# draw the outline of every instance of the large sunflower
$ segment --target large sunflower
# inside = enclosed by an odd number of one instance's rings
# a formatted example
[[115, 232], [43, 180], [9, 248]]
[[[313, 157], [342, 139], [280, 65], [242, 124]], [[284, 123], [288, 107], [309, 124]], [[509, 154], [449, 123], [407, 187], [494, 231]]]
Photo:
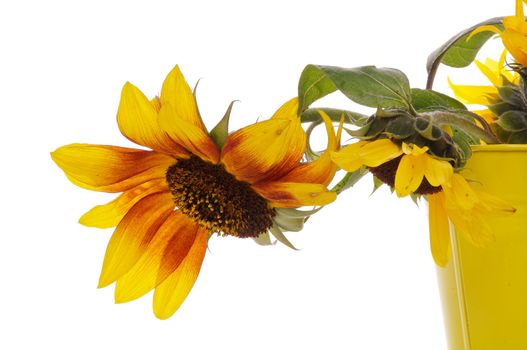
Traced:
[[[85, 225], [104, 228], [117, 226], [108, 245], [99, 282], [99, 288], [116, 282], [115, 299], [117, 303], [132, 301], [155, 288], [153, 307], [156, 316], [165, 320], [175, 312], [189, 293], [198, 275], [206, 250], [208, 238], [214, 233], [244, 238], [248, 237], [257, 238], [271, 230], [280, 232], [280, 224], [274, 219], [279, 217], [281, 208], [292, 208], [304, 206], [322, 206], [335, 200], [336, 194], [326, 189], [337, 169], [326, 155], [311, 163], [300, 163], [306, 147], [306, 135], [297, 116], [298, 103], [296, 98], [287, 102], [268, 120], [245, 127], [222, 138], [215, 131], [207, 132], [201, 118], [192, 92], [177, 65], [166, 77], [159, 97], [149, 100], [132, 84], [126, 83], [123, 88], [117, 116], [117, 121], [122, 134], [132, 141], [151, 150], [144, 150], [102, 145], [74, 144], [61, 147], [52, 153], [52, 158], [74, 184], [91, 190], [107, 192], [123, 192], [116, 199], [107, 204], [95, 207], [81, 217], [80, 222]], [[330, 120], [323, 114], [329, 138], [328, 151], [336, 150], [337, 142]]]
[[332, 153], [332, 160], [341, 168], [350, 172], [358, 169], [363, 166], [367, 167], [372, 174], [395, 190], [399, 197], [411, 195], [425, 196], [429, 203], [430, 244], [433, 257], [438, 266], [445, 266], [449, 260], [450, 252], [450, 236], [448, 223], [449, 219], [457, 230], [465, 237], [475, 244], [482, 246], [492, 240], [493, 236], [486, 219], [486, 214], [514, 212], [515, 209], [498, 199], [481, 191], [474, 190], [463, 176], [455, 172], [453, 167], [448, 160], [442, 159], [430, 154], [427, 146], [420, 147], [413, 144], [397, 143], [385, 138], [372, 141], [361, 141], [344, 147], [339, 151]]
[[527, 3], [527, 0], [515, 0], [515, 16], [508, 16], [503, 19], [503, 24], [504, 30], [501, 30], [499, 27], [491, 25], [485, 25], [479, 27], [471, 33], [472, 36], [480, 32], [489, 31], [493, 32], [500, 36], [505, 47], [511, 54], [517, 63], [527, 67], [527, 22], [524, 14], [523, 3]]

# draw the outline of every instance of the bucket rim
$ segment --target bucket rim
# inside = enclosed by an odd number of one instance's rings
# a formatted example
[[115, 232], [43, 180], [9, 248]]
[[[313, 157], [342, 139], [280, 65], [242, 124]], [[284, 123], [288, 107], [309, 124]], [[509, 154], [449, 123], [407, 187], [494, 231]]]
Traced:
[[493, 144], [489, 145], [472, 145], [471, 148], [473, 152], [527, 152], [527, 144]]

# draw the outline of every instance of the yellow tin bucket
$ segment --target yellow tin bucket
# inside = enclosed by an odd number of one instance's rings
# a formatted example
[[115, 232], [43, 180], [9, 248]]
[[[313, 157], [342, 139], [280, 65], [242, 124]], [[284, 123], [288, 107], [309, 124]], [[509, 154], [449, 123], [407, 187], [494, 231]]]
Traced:
[[488, 218], [497, 240], [484, 248], [474, 246], [451, 229], [452, 257], [446, 268], [438, 268], [438, 278], [449, 350], [516, 350], [527, 349], [527, 145], [489, 145], [472, 147], [474, 152], [462, 174], [475, 186], [481, 186], [481, 189], [506, 201], [517, 209], [516, 214]]

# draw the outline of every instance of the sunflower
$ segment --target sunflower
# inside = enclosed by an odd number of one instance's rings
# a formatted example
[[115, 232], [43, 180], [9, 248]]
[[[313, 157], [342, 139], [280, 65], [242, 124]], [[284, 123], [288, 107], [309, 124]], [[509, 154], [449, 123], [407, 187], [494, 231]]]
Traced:
[[[116, 282], [115, 301], [121, 303], [136, 299], [154, 289], [153, 309], [157, 318], [166, 319], [178, 309], [190, 291], [198, 275], [206, 252], [208, 239], [215, 233], [243, 238], [251, 237], [257, 239], [271, 230], [280, 232], [280, 226], [275, 220], [282, 208], [325, 205], [335, 200], [336, 195], [325, 188], [337, 171], [327, 155], [309, 163], [301, 163], [306, 146], [306, 135], [297, 116], [298, 102], [295, 97], [278, 109], [271, 119], [253, 124], [229, 134], [222, 137], [216, 128], [209, 133], [202, 122], [193, 93], [177, 65], [168, 75], [163, 84], [160, 96], [149, 101], [135, 85], [127, 83], [123, 87], [117, 115], [118, 126], [122, 134], [133, 142], [150, 150], [87, 144], [71, 144], [59, 148], [51, 154], [54, 161], [74, 184], [87, 189], [121, 194], [109, 203], [95, 207], [81, 217], [80, 222], [87, 226], [106, 228], [116, 226], [107, 248], [98, 287], [104, 287]], [[328, 152], [338, 148], [331, 121], [326, 115], [322, 115], [328, 132]]]
[[344, 147], [339, 151], [332, 153], [332, 160], [341, 168], [351, 173], [365, 165], [376, 177], [394, 189], [399, 197], [403, 197], [412, 193], [425, 194], [436, 192], [440, 190], [440, 186], [449, 180], [453, 172], [453, 167], [448, 161], [438, 159], [429, 154], [427, 146], [421, 147], [414, 144], [401, 143], [401, 146], [388, 139], [378, 139], [374, 141], [360, 141]]
[[527, 3], [527, 0], [515, 0], [516, 7], [515, 16], [508, 16], [503, 19], [503, 24], [504, 30], [492, 25], [485, 25], [479, 27], [470, 34], [472, 36], [478, 33], [488, 31], [493, 32], [500, 36], [505, 47], [511, 54], [517, 63], [527, 67], [527, 24], [524, 13], [523, 2]]
[[[474, 61], [479, 70], [482, 72], [492, 85], [464, 85], [454, 84], [449, 77], [448, 82], [455, 96], [464, 103], [469, 104], [475, 104], [487, 106], [498, 104], [503, 101], [500, 95], [500, 88], [504, 86], [518, 85], [518, 73], [507, 68], [505, 62], [507, 53], [504, 49], [498, 61], [488, 58], [483, 62], [476, 60]], [[497, 119], [497, 116], [489, 109], [473, 111], [485, 119], [489, 124]]]
[[344, 147], [339, 151], [332, 152], [332, 160], [341, 168], [349, 172], [355, 171], [363, 166], [367, 167], [371, 173], [383, 182], [394, 188], [399, 197], [410, 195], [425, 196], [429, 203], [430, 244], [433, 257], [437, 265], [444, 266], [448, 263], [450, 252], [450, 237], [448, 220], [470, 241], [477, 245], [482, 246], [493, 240], [493, 236], [486, 218], [489, 213], [514, 212], [514, 209], [502, 201], [484, 192], [473, 190], [463, 176], [455, 172], [453, 167], [448, 160], [438, 158], [428, 153], [428, 147], [404, 143], [398, 144], [387, 138], [370, 141], [360, 141]]

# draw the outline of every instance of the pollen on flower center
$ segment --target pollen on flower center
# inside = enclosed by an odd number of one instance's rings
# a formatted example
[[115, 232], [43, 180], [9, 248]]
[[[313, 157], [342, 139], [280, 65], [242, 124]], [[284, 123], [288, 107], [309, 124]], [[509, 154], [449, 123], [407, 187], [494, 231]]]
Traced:
[[183, 213], [211, 231], [243, 238], [250, 237], [256, 237], [265, 232], [272, 226], [272, 219], [275, 215], [274, 210], [270, 208], [267, 201], [252, 189], [249, 183], [240, 181], [226, 171], [222, 165], [209, 163], [195, 156], [185, 159], [178, 159], [177, 163], [169, 167], [166, 174], [166, 178], [176, 206]]
[[[369, 167], [370, 172], [374, 175], [380, 180], [388, 185], [393, 188], [395, 184], [395, 176], [400, 162], [403, 156], [400, 156], [385, 163], [384, 163], [377, 167]], [[424, 195], [436, 193], [442, 190], [441, 186], [432, 186], [424, 176], [420, 185], [414, 192], [418, 194]]]

